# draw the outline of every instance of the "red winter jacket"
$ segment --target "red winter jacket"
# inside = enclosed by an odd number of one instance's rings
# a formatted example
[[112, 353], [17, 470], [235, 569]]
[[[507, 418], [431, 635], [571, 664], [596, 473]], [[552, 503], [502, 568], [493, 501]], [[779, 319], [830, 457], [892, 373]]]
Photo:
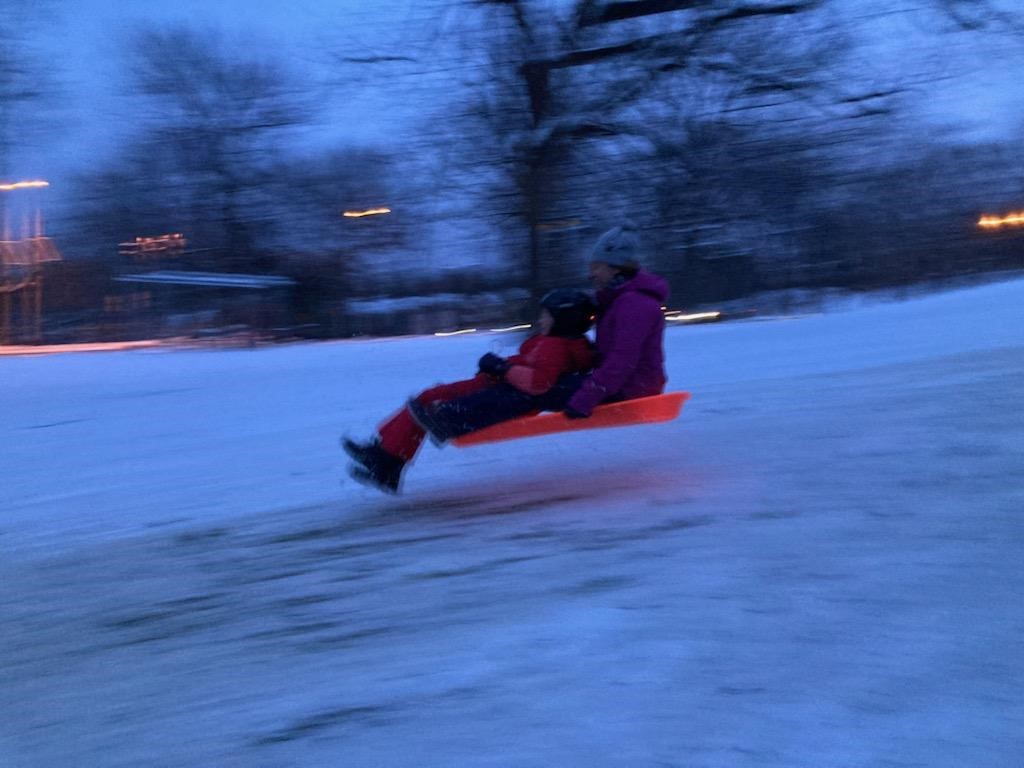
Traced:
[[505, 381], [517, 389], [534, 396], [544, 394], [554, 386], [561, 374], [588, 371], [593, 366], [594, 355], [588, 340], [584, 337], [568, 338], [538, 334], [528, 338], [521, 346], [519, 352], [509, 358], [510, 368], [503, 377]]

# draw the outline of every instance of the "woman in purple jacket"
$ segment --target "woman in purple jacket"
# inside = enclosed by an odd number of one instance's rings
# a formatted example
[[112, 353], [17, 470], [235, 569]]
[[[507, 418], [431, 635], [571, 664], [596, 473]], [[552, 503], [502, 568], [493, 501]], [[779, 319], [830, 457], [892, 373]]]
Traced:
[[665, 322], [662, 308], [667, 300], [669, 292], [667, 282], [659, 276], [641, 270], [637, 255], [639, 240], [637, 229], [633, 224], [627, 223], [603, 233], [594, 247], [589, 268], [591, 282], [596, 290], [597, 315], [596, 332], [598, 365], [588, 376], [565, 376], [548, 401], [548, 410], [563, 410], [569, 418], [587, 418], [598, 404], [660, 394], [664, 390], [667, 379], [664, 368], [663, 337]]

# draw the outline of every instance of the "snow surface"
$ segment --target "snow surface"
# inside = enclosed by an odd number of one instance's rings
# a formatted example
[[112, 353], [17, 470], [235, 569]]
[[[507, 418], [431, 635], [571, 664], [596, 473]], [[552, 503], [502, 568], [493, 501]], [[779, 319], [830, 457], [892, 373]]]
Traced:
[[308, 344], [253, 350], [150, 350], [0, 358], [0, 585], [0, 767], [98, 766], [1019, 766], [1024, 764], [1024, 520], [1024, 335], [1021, 331], [1024, 281], [1018, 280], [907, 301], [791, 320], [672, 328], [666, 339], [671, 386], [694, 393], [681, 418], [669, 424], [581, 433], [460, 450], [425, 448], [397, 498], [344, 482], [338, 434], [363, 435], [418, 387], [468, 374], [494, 336]]

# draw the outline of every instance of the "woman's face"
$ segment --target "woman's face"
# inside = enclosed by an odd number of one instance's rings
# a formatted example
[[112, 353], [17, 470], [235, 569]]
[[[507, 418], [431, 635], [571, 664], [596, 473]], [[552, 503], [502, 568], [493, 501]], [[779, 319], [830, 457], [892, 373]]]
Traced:
[[554, 323], [554, 319], [551, 313], [545, 308], [541, 308], [537, 323], [539, 333], [547, 336], [550, 332]]
[[597, 290], [601, 290], [609, 285], [618, 273], [617, 269], [603, 262], [598, 261], [590, 262], [589, 269], [589, 275], [592, 286]]

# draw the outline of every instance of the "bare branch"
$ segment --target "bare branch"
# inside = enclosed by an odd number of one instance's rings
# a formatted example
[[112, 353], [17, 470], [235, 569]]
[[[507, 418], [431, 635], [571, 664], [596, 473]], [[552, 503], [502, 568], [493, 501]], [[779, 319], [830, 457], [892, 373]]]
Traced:
[[413, 57], [403, 56], [392, 56], [378, 55], [380, 56], [356, 57], [338, 57], [337, 61], [346, 63], [359, 64], [369, 64], [388, 63], [403, 62], [414, 63], [419, 61]]
[[590, 26], [644, 16], [693, 8], [707, 3], [693, 0], [618, 0], [610, 2], [596, 2], [590, 3], [582, 11], [579, 21], [581, 27]]
[[[685, 10], [713, 9], [714, 4], [705, 0], [613, 0], [602, 4], [596, 3], [589, 4], [580, 17], [579, 24], [583, 27], [663, 13]], [[770, 6], [758, 5], [750, 5], [738, 7], [716, 17], [718, 24], [758, 16], [781, 15], [790, 15], [807, 11], [819, 7], [823, 4], [823, 0], [805, 0], [801, 2], [789, 2]]]

